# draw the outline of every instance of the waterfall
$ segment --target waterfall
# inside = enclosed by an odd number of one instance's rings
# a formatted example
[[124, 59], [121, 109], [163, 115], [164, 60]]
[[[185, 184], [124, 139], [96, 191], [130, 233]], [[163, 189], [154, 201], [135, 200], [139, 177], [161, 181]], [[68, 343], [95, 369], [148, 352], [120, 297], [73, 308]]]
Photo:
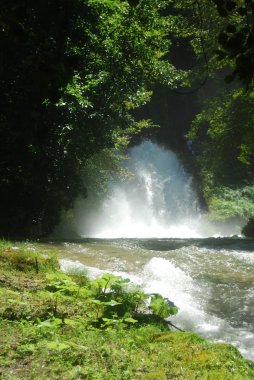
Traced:
[[122, 182], [111, 184], [108, 196], [96, 210], [84, 212], [84, 220], [79, 222], [79, 232], [81, 236], [105, 238], [118, 238], [127, 237], [132, 238], [161, 237], [177, 237], [181, 238], [192, 237], [199, 237], [198, 226], [200, 215], [198, 200], [192, 185], [192, 178], [185, 171], [175, 153], [165, 149], [150, 141], [144, 141], [141, 145], [132, 147], [129, 151], [125, 166], [131, 174], [129, 179]]

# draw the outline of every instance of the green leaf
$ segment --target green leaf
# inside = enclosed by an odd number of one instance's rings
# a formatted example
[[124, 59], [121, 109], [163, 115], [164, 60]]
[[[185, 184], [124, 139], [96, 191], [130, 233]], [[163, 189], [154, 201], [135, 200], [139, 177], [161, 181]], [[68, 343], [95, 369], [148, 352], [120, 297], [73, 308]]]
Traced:
[[65, 318], [64, 320], [64, 324], [71, 326], [76, 326], [80, 324], [80, 322], [78, 321], [76, 321], [72, 319]]
[[57, 341], [52, 341], [54, 342], [50, 342], [46, 344], [46, 345], [48, 349], [60, 352], [64, 350], [66, 350], [70, 348], [70, 345], [69, 344]]
[[126, 322], [134, 324], [138, 322], [138, 321], [130, 317], [126, 318], [124, 318], [124, 322]]
[[37, 326], [41, 328], [42, 327], [47, 327], [51, 328], [60, 327], [58, 326], [62, 325], [62, 319], [56, 318], [52, 319], [50, 319], [40, 322], [41, 323]]
[[151, 299], [149, 307], [152, 309], [154, 314], [162, 318], [166, 318], [170, 316], [170, 315], [174, 315], [178, 312], [178, 308], [174, 305], [174, 303], [163, 297], [159, 294], [155, 293], [156, 294], [151, 294]]

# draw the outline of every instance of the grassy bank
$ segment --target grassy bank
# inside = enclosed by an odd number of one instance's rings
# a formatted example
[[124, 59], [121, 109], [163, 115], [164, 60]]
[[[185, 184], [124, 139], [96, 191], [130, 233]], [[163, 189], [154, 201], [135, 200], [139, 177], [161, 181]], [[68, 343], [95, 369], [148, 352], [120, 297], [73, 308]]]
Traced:
[[30, 245], [21, 245], [1, 242], [0, 247], [0, 357], [1, 379], [7, 380], [26, 379], [59, 379], [63, 380], [76, 379], [106, 380], [165, 379], [254, 379], [254, 370], [253, 363], [246, 361], [234, 347], [224, 344], [210, 344], [196, 334], [170, 331], [168, 324], [163, 321], [165, 316], [174, 314], [177, 310], [173, 304], [156, 294], [148, 297], [140, 288], [123, 279], [110, 275], [105, 275], [101, 279], [91, 280], [83, 273], [74, 272], [67, 275], [60, 272], [56, 255], [37, 251]]

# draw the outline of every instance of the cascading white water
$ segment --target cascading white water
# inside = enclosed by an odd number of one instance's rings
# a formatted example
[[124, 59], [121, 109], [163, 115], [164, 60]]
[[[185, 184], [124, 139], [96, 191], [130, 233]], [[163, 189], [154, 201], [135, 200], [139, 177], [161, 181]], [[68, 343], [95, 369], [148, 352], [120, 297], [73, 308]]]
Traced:
[[[188, 331], [196, 331], [207, 339], [231, 343], [238, 347], [243, 355], [250, 360], [254, 360], [253, 343], [254, 334], [247, 326], [235, 327], [227, 320], [216, 316], [208, 312], [205, 305], [206, 301], [205, 298], [211, 298], [209, 287], [202, 289], [199, 284], [182, 270], [163, 258], [153, 257], [145, 267], [144, 271], [143, 286], [148, 293], [156, 292], [161, 294], [165, 297], [170, 298], [179, 308], [179, 312], [175, 317], [171, 318], [176, 324]], [[245, 303], [248, 304], [248, 300], [244, 300]], [[249, 292], [253, 292], [252, 288]]]
[[[82, 239], [77, 243], [66, 243], [67, 254], [62, 253], [61, 265], [63, 270], [86, 271], [90, 277], [100, 276], [104, 271], [130, 278], [134, 282], [139, 284], [149, 293], [159, 293], [173, 301], [179, 308], [179, 313], [172, 318], [173, 323], [187, 331], [196, 331], [208, 339], [228, 342], [238, 347], [246, 358], [254, 360], [254, 312], [253, 303], [254, 279], [253, 274], [254, 254], [254, 241], [235, 237], [198, 239], [216, 234], [221, 235], [221, 231], [214, 231], [204, 220], [199, 209], [198, 200], [192, 185], [192, 179], [185, 171], [174, 153], [164, 149], [148, 141], [130, 149], [126, 167], [131, 174], [128, 181], [111, 184], [109, 195], [101, 204], [97, 205], [88, 197], [84, 204], [78, 204], [76, 209], [79, 234], [84, 237], [106, 239]], [[229, 225], [228, 234], [234, 233]], [[136, 239], [110, 239], [112, 238], [138, 238]]]
[[135, 237], [199, 237], [200, 235], [197, 231], [198, 222], [200, 215], [198, 201], [192, 185], [192, 178], [184, 170], [175, 153], [165, 149], [149, 141], [145, 141], [141, 145], [130, 148], [129, 157], [125, 165], [131, 174], [130, 179], [126, 182], [111, 185], [109, 195], [99, 207], [91, 213], [84, 212], [84, 219], [90, 223], [80, 221], [79, 234], [83, 236], [106, 238]]
[[146, 293], [160, 293], [175, 303], [179, 309], [177, 315], [169, 318], [175, 325], [187, 331], [194, 331], [212, 341], [227, 342], [236, 346], [246, 358], [254, 360], [254, 303], [253, 299], [254, 289], [254, 240], [235, 238], [211, 238], [207, 239], [122, 239], [111, 240], [105, 239], [100, 240], [86, 239], [78, 244], [72, 243], [64, 243], [64, 248], [69, 252], [61, 262], [61, 266], [64, 271], [71, 272], [84, 271], [91, 277], [100, 277], [102, 273], [109, 272], [129, 279], [143, 288]]

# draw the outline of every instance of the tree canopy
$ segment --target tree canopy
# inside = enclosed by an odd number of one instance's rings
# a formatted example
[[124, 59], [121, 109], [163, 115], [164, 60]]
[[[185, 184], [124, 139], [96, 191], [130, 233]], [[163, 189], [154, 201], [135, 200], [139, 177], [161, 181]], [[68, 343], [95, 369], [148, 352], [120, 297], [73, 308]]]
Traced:
[[1, 213], [0, 228], [1, 234], [42, 234], [50, 232], [57, 221], [62, 208], [68, 208], [79, 193], [86, 194], [81, 179], [81, 171], [86, 159], [101, 149], [107, 147], [114, 147], [117, 142], [124, 142], [129, 134], [141, 128], [135, 122], [130, 110], [148, 101], [151, 87], [156, 81], [173, 82], [173, 68], [163, 57], [169, 49], [169, 22], [161, 13], [165, 2], [152, 0], [135, 2], [98, 0], [83, 1], [79, 0], [61, 1], [63, 0], [32, 1], [18, 0], [12, 2], [4, 1], [0, 11], [0, 37], [1, 51], [0, 72], [1, 96], [0, 126], [1, 140], [1, 180], [0, 193], [2, 208]]
[[[86, 196], [86, 184], [81, 177], [87, 162], [104, 149], [115, 149], [126, 146], [133, 135], [152, 125], [153, 121], [144, 120], [142, 106], [150, 101], [153, 90], [159, 86], [157, 102], [152, 103], [156, 113], [165, 102], [165, 88], [174, 89], [175, 93], [198, 93], [189, 106], [197, 111], [191, 127], [187, 124], [181, 130], [190, 130], [186, 137], [193, 140], [195, 161], [202, 178], [202, 191], [206, 193], [207, 202], [213, 198], [213, 189], [222, 186], [232, 187], [239, 183], [250, 186], [253, 169], [253, 62], [254, 27], [253, 23], [254, 1], [250, 0], [183, 0], [179, 1], [145, 0], [39, 0], [35, 2], [30, 0], [3, 1], [0, 11], [0, 184], [1, 210], [0, 229], [1, 235], [40, 235], [49, 233], [59, 220], [61, 210], [71, 208], [78, 195]], [[171, 109], [172, 119], [177, 121], [176, 111]], [[161, 129], [167, 130], [169, 119]], [[168, 139], [174, 134], [163, 133]]]

